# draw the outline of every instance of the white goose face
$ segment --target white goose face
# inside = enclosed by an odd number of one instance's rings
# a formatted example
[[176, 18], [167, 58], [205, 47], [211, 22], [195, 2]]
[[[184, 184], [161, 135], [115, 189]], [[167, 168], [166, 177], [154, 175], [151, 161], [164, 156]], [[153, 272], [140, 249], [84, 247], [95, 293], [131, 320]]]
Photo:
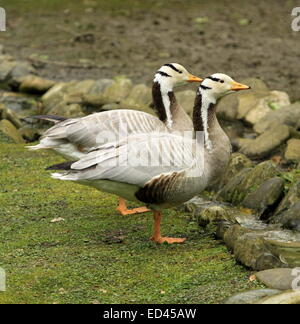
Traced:
[[235, 81], [229, 76], [225, 74], [220, 73], [216, 73], [212, 75], [204, 79], [205, 80], [201, 83], [200, 88], [201, 89], [217, 99], [229, 93], [236, 91], [245, 90], [250, 89], [250, 87], [246, 85], [244, 85]]
[[155, 75], [154, 82], [159, 82], [162, 88], [162, 90], [170, 91], [175, 87], [185, 84], [187, 82], [201, 82], [204, 80], [189, 73], [182, 65], [175, 63], [169, 63], [164, 65], [159, 69]]

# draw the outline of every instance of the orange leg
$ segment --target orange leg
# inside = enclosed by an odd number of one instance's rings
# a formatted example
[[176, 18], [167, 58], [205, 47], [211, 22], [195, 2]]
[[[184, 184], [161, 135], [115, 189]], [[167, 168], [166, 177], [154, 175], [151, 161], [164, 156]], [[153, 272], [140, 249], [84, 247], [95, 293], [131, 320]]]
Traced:
[[154, 211], [154, 232], [152, 238], [151, 236], [151, 240], [155, 241], [155, 242], [160, 244], [165, 243], [165, 242], [169, 244], [178, 243], [184, 243], [186, 240], [186, 238], [180, 238], [162, 237], [161, 234], [160, 228], [161, 222], [161, 218], [162, 214], [160, 212]]
[[120, 197], [119, 199], [119, 203], [117, 209], [122, 215], [130, 215], [142, 213], [149, 212], [150, 210], [148, 208], [144, 207], [135, 208], [130, 210], [131, 209], [127, 209], [126, 200]]

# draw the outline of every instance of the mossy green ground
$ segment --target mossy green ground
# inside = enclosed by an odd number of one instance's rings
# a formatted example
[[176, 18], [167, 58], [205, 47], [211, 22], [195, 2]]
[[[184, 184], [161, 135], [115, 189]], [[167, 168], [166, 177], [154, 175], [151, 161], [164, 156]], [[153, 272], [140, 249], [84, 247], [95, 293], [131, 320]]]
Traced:
[[[93, 189], [66, 182], [52, 180], [44, 167], [61, 161], [60, 157], [48, 152], [28, 152], [23, 145], [0, 144], [1, 161], [0, 166], [0, 237], [1, 243], [0, 264], [7, 272], [7, 292], [0, 292], [0, 303], [197, 303], [216, 303], [236, 292], [256, 287], [257, 283], [249, 281], [250, 272], [237, 264], [222, 243], [214, 240], [210, 234], [201, 232], [196, 224], [191, 222], [189, 215], [174, 210], [166, 211], [162, 226], [163, 234], [178, 236], [188, 236], [187, 244], [174, 246], [164, 245], [158, 246], [149, 240], [152, 228], [152, 219], [151, 214], [132, 216], [121, 216], [115, 211], [117, 197], [99, 192]], [[64, 221], [53, 223], [49, 222], [56, 217], [63, 217]]]

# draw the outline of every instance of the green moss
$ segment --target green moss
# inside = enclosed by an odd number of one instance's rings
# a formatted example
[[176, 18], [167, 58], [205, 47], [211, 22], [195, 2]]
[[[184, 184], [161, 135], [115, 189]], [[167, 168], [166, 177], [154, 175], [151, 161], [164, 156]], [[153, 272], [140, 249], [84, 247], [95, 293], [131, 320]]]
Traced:
[[[188, 237], [187, 244], [172, 246], [165, 245], [159, 246], [148, 240], [151, 234], [152, 222], [151, 214], [121, 217], [115, 210], [117, 197], [99, 192], [90, 188], [69, 183], [52, 180], [44, 168], [51, 164], [60, 162], [61, 158], [49, 152], [28, 152], [22, 145], [0, 144], [1, 163], [0, 168], [0, 239], [2, 243], [0, 253], [0, 264], [7, 272], [7, 291], [0, 293], [0, 303], [91, 303], [95, 301], [103, 303], [216, 303], [236, 292], [258, 286], [248, 280], [250, 273], [236, 263], [223, 244], [215, 240], [207, 233], [200, 234], [197, 225], [189, 222], [190, 216], [173, 210], [166, 211], [162, 227], [163, 233], [170, 235], [183, 235]], [[49, 222], [56, 217], [63, 217], [64, 221], [53, 223]]]

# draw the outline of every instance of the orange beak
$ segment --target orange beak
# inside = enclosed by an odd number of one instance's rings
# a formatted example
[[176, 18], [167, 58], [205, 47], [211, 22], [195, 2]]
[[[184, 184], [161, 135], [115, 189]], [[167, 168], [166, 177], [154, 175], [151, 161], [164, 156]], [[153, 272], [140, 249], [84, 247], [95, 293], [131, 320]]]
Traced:
[[232, 86], [231, 90], [236, 91], [242, 90], [246, 90], [251, 89], [251, 87], [240, 83], [238, 83], [234, 81], [232, 84]]
[[189, 80], [188, 78], [187, 82], [201, 82], [204, 80], [200, 78], [191, 74], [189, 76]]

